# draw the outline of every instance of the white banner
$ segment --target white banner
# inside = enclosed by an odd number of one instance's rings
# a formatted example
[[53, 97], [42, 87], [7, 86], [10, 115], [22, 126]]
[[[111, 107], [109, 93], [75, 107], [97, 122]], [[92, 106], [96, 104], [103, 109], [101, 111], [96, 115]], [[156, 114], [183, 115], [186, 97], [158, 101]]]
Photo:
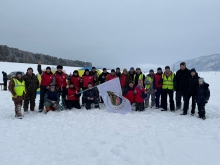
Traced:
[[108, 81], [102, 84], [97, 86], [98, 89], [101, 94], [102, 97], [106, 106], [106, 109], [111, 112], [120, 113], [128, 113], [132, 111], [130, 101], [123, 97], [122, 94], [121, 87], [120, 83], [119, 78], [115, 78], [115, 79]]

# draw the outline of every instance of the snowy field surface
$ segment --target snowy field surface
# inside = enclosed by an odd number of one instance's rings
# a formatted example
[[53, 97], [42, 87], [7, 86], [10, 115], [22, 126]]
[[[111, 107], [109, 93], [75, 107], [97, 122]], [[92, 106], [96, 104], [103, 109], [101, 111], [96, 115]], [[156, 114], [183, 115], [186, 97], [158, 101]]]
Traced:
[[[200, 76], [204, 77], [210, 85], [211, 97], [209, 102], [206, 107], [206, 115], [207, 119], [204, 121], [194, 116], [189, 115], [185, 116], [180, 116], [181, 110], [174, 113], [170, 112], [162, 112], [158, 110], [149, 109], [143, 112], [134, 112], [127, 114], [108, 113], [102, 104], [100, 110], [92, 110], [88, 111], [84, 109], [78, 110], [74, 109], [69, 111], [65, 110], [60, 112], [50, 112], [46, 115], [42, 113], [32, 112], [28, 113], [22, 120], [14, 118], [14, 106], [9, 92], [0, 90], [0, 165], [220, 165], [220, 102], [219, 98], [220, 88], [218, 88], [220, 80], [220, 73], [208, 72], [210, 73], [200, 73]], [[8, 72], [16, 70], [22, 70], [26, 71], [27, 67], [32, 66], [36, 72], [36, 65], [20, 64], [0, 63], [0, 69]], [[72, 71], [70, 67], [64, 67], [68, 72]], [[36, 101], [38, 106], [39, 99], [38, 95]]]

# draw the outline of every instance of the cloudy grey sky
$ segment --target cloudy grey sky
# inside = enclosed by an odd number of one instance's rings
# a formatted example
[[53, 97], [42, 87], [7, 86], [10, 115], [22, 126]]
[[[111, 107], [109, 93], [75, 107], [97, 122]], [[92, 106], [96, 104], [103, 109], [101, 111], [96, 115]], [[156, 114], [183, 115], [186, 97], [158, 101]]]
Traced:
[[220, 0], [119, 0], [39, 0], [9, 0], [1, 0], [0, 11], [0, 44], [6, 45], [28, 51], [47, 54], [59, 57], [92, 62], [95, 66], [102, 67], [114, 68], [118, 66], [130, 68], [129, 66], [147, 68], [168, 65], [172, 64], [178, 61], [215, 53], [220, 53], [220, 23], [219, 19], [220, 13]]

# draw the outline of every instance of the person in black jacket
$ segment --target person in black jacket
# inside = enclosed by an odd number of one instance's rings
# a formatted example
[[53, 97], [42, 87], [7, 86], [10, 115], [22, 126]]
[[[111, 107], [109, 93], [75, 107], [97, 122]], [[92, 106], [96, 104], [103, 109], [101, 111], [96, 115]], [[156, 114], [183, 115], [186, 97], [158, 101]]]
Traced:
[[184, 94], [185, 85], [186, 81], [191, 74], [189, 69], [186, 68], [186, 64], [185, 62], [181, 62], [180, 64], [180, 68], [176, 73], [176, 90], [175, 88], [176, 92], [176, 110], [181, 109], [181, 100], [183, 96], [183, 101], [185, 97]]
[[187, 80], [185, 86], [184, 94], [185, 96], [183, 111], [184, 112], [180, 115], [186, 115], [188, 110], [189, 105], [189, 101], [191, 97], [192, 99], [192, 105], [191, 114], [194, 115], [195, 111], [196, 102], [195, 104], [196, 90], [198, 85], [198, 81], [199, 79], [198, 74], [197, 74], [195, 69], [193, 69], [195, 68], [191, 69], [191, 75]]
[[99, 93], [96, 87], [94, 88], [92, 88], [92, 83], [88, 83], [88, 90], [83, 93], [83, 98], [85, 101], [86, 105], [86, 109], [89, 110], [91, 109], [91, 104], [94, 103], [95, 107], [95, 108], [99, 108]]
[[7, 91], [7, 73], [3, 71], [2, 72], [3, 76], [4, 90]]
[[98, 81], [99, 79], [100, 84], [103, 84], [106, 80], [106, 78], [109, 73], [108, 73], [106, 68], [103, 68], [103, 72], [99, 75]]
[[[100, 74], [98, 79], [100, 83], [101, 84], [105, 83], [107, 75], [110, 73], [106, 71], [108, 70], [105, 68], [103, 68], [103, 72]], [[103, 99], [101, 98], [103, 97], [100, 97], [101, 99], [100, 103], [104, 103]]]
[[134, 81], [134, 76], [136, 72], [135, 73], [134, 67], [131, 67], [129, 73], [130, 76], [132, 81]]
[[119, 77], [120, 79], [121, 75], [120, 68], [118, 66], [116, 69], [116, 73], [117, 77]]
[[210, 97], [210, 95], [209, 84], [205, 83], [204, 78], [199, 78], [199, 84], [196, 91], [196, 102], [198, 107], [198, 111], [199, 117], [200, 118], [204, 120], [206, 119], [205, 114], [205, 105], [207, 104]]

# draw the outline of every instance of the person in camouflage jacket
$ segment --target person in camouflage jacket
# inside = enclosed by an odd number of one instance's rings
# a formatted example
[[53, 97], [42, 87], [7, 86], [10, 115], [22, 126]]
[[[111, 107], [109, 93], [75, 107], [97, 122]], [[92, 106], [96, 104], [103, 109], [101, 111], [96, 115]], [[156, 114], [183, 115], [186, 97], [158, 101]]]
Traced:
[[24, 81], [25, 81], [26, 89], [27, 90], [24, 102], [24, 112], [27, 112], [28, 110], [29, 104], [30, 102], [30, 110], [33, 111], [34, 111], [35, 106], [36, 94], [37, 90], [39, 87], [39, 81], [37, 77], [33, 72], [33, 69], [28, 67], [27, 72], [23, 77]]
[[[14, 77], [10, 80], [8, 88], [11, 93], [13, 102], [14, 102], [15, 108], [15, 117], [20, 118], [21, 120], [22, 116], [21, 109], [23, 102], [23, 101], [25, 97], [26, 89], [24, 81], [22, 77], [22, 73], [21, 72], [17, 72], [15, 77]], [[22, 90], [22, 86], [19, 87], [21, 88], [16, 92], [17, 87], [21, 84], [18, 85], [18, 83], [23, 83], [24, 85], [23, 89], [24, 89], [22, 93]], [[22, 94], [21, 92], [19, 95], [20, 89], [21, 90]]]

